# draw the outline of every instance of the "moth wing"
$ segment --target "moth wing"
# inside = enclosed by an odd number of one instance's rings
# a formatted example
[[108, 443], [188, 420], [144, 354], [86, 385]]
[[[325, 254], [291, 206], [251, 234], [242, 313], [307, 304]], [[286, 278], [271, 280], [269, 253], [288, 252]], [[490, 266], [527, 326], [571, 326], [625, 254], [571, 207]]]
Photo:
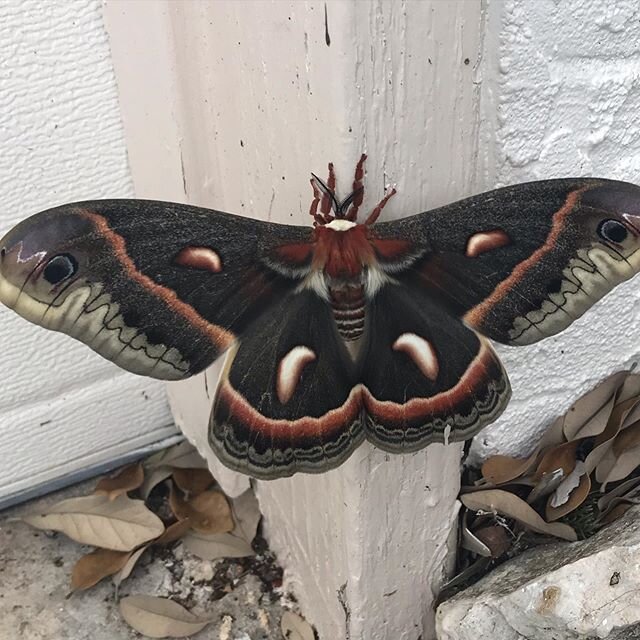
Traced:
[[576, 178], [534, 182], [507, 187], [479, 195], [396, 222], [376, 224], [371, 231], [384, 269], [406, 283], [426, 291], [474, 329], [496, 341], [515, 345], [531, 343], [563, 330], [615, 286], [640, 271], [640, 188], [630, 183], [588, 178]]
[[361, 397], [354, 366], [344, 344], [339, 337], [329, 305], [312, 291], [304, 290], [289, 295], [270, 308], [251, 325], [229, 354], [223, 370], [210, 420], [209, 442], [217, 456], [229, 467], [263, 479], [282, 477], [298, 472], [323, 472], [341, 464], [363, 440]]
[[[273, 224], [185, 205], [141, 200], [105, 200], [66, 205], [35, 215], [19, 224], [0, 241], [0, 300], [28, 319], [47, 328], [68, 333], [127, 370], [163, 379], [178, 379], [197, 373], [216, 359], [269, 306], [293, 289], [305, 272], [311, 234], [310, 228]], [[297, 244], [296, 263], [278, 254], [279, 246]]]
[[509, 402], [510, 388], [506, 373], [488, 341], [478, 335], [422, 291], [399, 284], [384, 285], [368, 307], [366, 336], [368, 341], [361, 363], [361, 378], [364, 386], [363, 401], [366, 417], [366, 438], [380, 448], [395, 453], [414, 451], [430, 443], [465, 440], [496, 419]]

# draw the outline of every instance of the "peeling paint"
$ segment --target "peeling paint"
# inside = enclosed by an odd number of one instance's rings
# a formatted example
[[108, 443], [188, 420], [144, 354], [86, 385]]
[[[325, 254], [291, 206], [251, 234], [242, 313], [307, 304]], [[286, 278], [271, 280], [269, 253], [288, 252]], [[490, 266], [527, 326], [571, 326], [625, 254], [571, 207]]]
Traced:
[[328, 19], [328, 13], [327, 4], [325, 1], [324, 8], [324, 15], [325, 37], [325, 42], [328, 48], [331, 44], [331, 40], [329, 32]]

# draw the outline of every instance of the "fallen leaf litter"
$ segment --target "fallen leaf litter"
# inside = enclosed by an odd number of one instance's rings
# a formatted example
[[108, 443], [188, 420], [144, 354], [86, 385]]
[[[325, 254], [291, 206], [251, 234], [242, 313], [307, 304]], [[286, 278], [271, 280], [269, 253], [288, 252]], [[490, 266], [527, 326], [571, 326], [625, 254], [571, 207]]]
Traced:
[[[264, 598], [278, 599], [281, 595], [282, 573], [258, 532], [260, 517], [257, 501], [251, 489], [232, 501], [225, 496], [209, 472], [204, 462], [190, 444], [184, 442], [152, 456], [143, 463], [130, 465], [99, 481], [92, 495], [64, 500], [39, 513], [25, 515], [21, 519], [35, 528], [62, 533], [78, 542], [96, 547], [77, 561], [71, 572], [71, 592], [90, 589], [110, 575], [114, 585], [114, 596], [123, 619], [135, 630], [149, 637], [189, 637], [215, 622], [228, 626], [234, 622], [227, 614], [224, 621], [206, 614], [206, 603], [232, 596], [246, 579], [257, 580]], [[168, 593], [166, 598], [149, 594], [133, 594], [120, 597], [120, 588], [140, 563], [148, 564], [162, 562], [170, 575], [160, 591]], [[313, 628], [296, 613], [296, 631], [302, 639], [314, 638]], [[256, 604], [255, 616], [266, 629], [269, 625], [268, 614]], [[283, 638], [296, 638], [284, 625], [281, 629]]]
[[[138, 593], [118, 599], [120, 612], [129, 625], [149, 637], [188, 637], [213, 622], [204, 611], [192, 611], [198, 604], [193, 596], [193, 585], [205, 584], [212, 601], [232, 594], [243, 577], [249, 574], [259, 577], [265, 590], [276, 596], [283, 577], [262, 539], [256, 536], [260, 518], [257, 502], [251, 490], [231, 501], [220, 490], [195, 449], [185, 441], [98, 482], [93, 495], [65, 500], [40, 513], [24, 516], [22, 521], [44, 530], [61, 532], [80, 543], [97, 547], [77, 561], [71, 574], [71, 590], [86, 590], [110, 575], [117, 591], [145, 555], [148, 562], [164, 561], [176, 587], [164, 598]], [[614, 521], [640, 500], [640, 375], [622, 371], [610, 377], [580, 399], [550, 427], [529, 457], [520, 459], [498, 455], [487, 459], [480, 470], [468, 469], [460, 497], [462, 503], [457, 575], [443, 589], [441, 600], [472, 583], [496, 565], [530, 547], [562, 539], [569, 541], [582, 539]], [[284, 639], [311, 640], [316, 636], [311, 626], [296, 613], [286, 611], [279, 626]], [[210, 562], [200, 576], [185, 578], [185, 565], [189, 565], [189, 553]], [[180, 540], [183, 546], [169, 554], [167, 547]], [[225, 615], [220, 632], [234, 621]], [[143, 499], [130, 498], [131, 491]]]
[[530, 455], [524, 458], [495, 455], [486, 460], [480, 470], [471, 468], [465, 471], [460, 497], [462, 504], [456, 575], [441, 591], [440, 601], [471, 585], [494, 567], [533, 546], [563, 540], [570, 541], [584, 539], [623, 515], [631, 506], [640, 502], [640, 375], [623, 370], [611, 376], [573, 404], [567, 413], [553, 423]]

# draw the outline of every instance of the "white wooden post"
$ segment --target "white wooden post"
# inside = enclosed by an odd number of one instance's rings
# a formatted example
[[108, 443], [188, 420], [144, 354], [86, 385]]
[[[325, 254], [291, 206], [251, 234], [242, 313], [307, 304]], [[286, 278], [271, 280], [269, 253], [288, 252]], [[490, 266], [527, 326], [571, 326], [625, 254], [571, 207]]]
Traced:
[[[309, 171], [324, 175], [328, 161], [334, 161], [343, 193], [349, 188], [355, 162], [363, 150], [368, 153], [365, 208], [380, 199], [386, 184], [395, 183], [399, 192], [385, 210], [386, 219], [408, 215], [477, 191], [475, 180], [479, 96], [475, 75], [481, 52], [481, 1], [409, 2], [142, 2], [108, 1], [106, 10], [137, 196], [179, 200], [272, 221], [309, 224]], [[341, 468], [325, 474], [257, 483], [266, 534], [306, 617], [317, 626], [321, 640], [433, 639], [432, 601], [450, 561], [447, 546], [454, 531], [461, 447], [436, 445], [413, 455], [391, 457], [365, 444]], [[184, 432], [206, 453], [207, 416], [217, 374], [213, 370], [193, 380], [169, 386], [175, 418]], [[210, 457], [212, 467], [228, 491], [236, 494], [246, 486], [246, 478], [224, 470]]]

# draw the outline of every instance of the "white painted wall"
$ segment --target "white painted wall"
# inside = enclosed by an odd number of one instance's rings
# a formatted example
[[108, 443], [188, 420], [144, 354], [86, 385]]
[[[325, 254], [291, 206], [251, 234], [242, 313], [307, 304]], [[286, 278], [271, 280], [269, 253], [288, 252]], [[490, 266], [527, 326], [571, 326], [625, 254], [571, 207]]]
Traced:
[[[65, 2], [14, 1], [0, 3], [0, 236], [19, 220], [40, 210], [69, 201], [92, 198], [133, 196], [113, 71], [100, 0], [76, 0]], [[0, 312], [0, 502], [72, 473], [100, 465], [174, 433], [161, 384], [124, 373], [72, 339], [37, 328], [4, 308]]]
[[[640, 6], [636, 0], [511, 0], [504, 2], [490, 0], [482, 71], [483, 91], [483, 145], [486, 187], [544, 178], [583, 175], [592, 175], [640, 183], [640, 29]], [[640, 358], [640, 277], [619, 287], [563, 333], [530, 347], [498, 348], [513, 386], [513, 400], [499, 421], [477, 436], [473, 451], [483, 455], [496, 451], [520, 454], [532, 448], [540, 432], [569, 407], [575, 399], [613, 371], [634, 365]]]

